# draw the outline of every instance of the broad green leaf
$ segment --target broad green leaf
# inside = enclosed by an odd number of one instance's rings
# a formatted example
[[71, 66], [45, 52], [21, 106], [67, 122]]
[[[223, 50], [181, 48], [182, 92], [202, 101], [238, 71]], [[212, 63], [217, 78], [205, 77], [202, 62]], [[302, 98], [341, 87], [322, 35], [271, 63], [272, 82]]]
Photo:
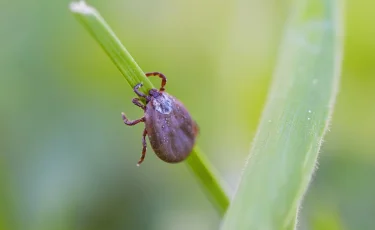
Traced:
[[294, 229], [297, 222], [297, 213], [316, 166], [319, 150], [328, 127], [332, 113], [339, 82], [339, 78], [342, 55], [340, 6], [338, 0], [300, 0], [294, 2], [292, 11], [287, 22], [285, 33], [280, 49], [271, 89], [252, 148], [239, 185], [234, 198], [223, 221], [222, 230], [241, 230], [245, 229], [258, 230]]

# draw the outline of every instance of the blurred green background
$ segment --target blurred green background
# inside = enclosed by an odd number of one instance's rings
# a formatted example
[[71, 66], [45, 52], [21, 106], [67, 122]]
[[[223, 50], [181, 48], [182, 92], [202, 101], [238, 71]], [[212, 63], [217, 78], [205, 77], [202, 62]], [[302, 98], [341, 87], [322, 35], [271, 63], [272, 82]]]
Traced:
[[[134, 94], [112, 62], [68, 10], [69, 1], [16, 1], [0, 0], [0, 27], [1, 33], [0, 72], [0, 229], [40, 230], [49, 229], [99, 230], [136, 229], [164, 230], [181, 229], [218, 229], [221, 219], [184, 164], [170, 165], [159, 160], [150, 148], [145, 161], [140, 168], [136, 167], [141, 151], [142, 126], [128, 127], [122, 123], [120, 112], [126, 112], [130, 118], [139, 118], [143, 112], [131, 103]], [[163, 0], [92, 0], [88, 2], [97, 7], [144, 71], [161, 71], [168, 77], [167, 91], [183, 101], [199, 124], [201, 131], [198, 143], [232, 189], [231, 193], [235, 189], [260, 117], [267, 93], [285, 20], [288, 14], [290, 0], [238, 1], [194, 0], [185, 1]], [[346, 1], [345, 22], [345, 51], [340, 92], [331, 127], [321, 152], [318, 169], [300, 211], [299, 229], [374, 229], [375, 221], [375, 119], [375, 29], [372, 25], [375, 20], [375, 2], [370, 0]], [[158, 86], [159, 79], [151, 79]]]

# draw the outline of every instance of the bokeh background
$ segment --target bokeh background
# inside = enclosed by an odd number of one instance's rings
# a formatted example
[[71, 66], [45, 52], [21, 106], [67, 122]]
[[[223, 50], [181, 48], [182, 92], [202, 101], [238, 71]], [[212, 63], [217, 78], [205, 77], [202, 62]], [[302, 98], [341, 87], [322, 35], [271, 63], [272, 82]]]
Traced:
[[[69, 0], [51, 1], [18, 1], [0, 0], [0, 190], [0, 229], [9, 230], [69, 230], [88, 230], [147, 229], [151, 230], [218, 229], [220, 218], [191, 174], [185, 164], [169, 165], [160, 161], [150, 149], [145, 161], [140, 168], [135, 167], [140, 155], [142, 126], [126, 127], [122, 122], [120, 113], [124, 111], [132, 118], [139, 118], [143, 112], [131, 103], [134, 94], [115, 66], [68, 10]], [[144, 71], [162, 71], [168, 78], [167, 91], [182, 100], [200, 125], [201, 131], [198, 143], [232, 189], [229, 193], [233, 194], [252, 141], [266, 97], [285, 20], [288, 14], [289, 1], [265, 0], [261, 1], [241, 0], [226, 1], [208, 0], [106, 0], [92, 0], [88, 2], [98, 8]], [[375, 67], [375, 27], [371, 25], [375, 20], [375, 2], [370, 0], [346, 1], [345, 22], [345, 51], [341, 87], [331, 127], [320, 155], [319, 166], [301, 209], [300, 229], [374, 229], [375, 221]], [[159, 79], [153, 79], [154, 84], [159, 85]]]

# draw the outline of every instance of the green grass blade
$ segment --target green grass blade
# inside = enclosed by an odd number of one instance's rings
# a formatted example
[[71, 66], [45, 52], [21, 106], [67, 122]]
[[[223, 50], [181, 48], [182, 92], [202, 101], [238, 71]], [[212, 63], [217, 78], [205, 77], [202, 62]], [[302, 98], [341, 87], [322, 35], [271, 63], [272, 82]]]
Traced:
[[[102, 47], [118, 68], [130, 85], [131, 89], [140, 82], [143, 82], [143, 87], [139, 88], [145, 93], [148, 93], [149, 89], [154, 88], [152, 84], [148, 79], [129, 53], [96, 9], [88, 5], [83, 1], [71, 3], [70, 8], [77, 18], [86, 28]], [[223, 216], [229, 204], [229, 199], [225, 192], [225, 191], [221, 184], [223, 183], [219, 178], [213, 166], [207, 160], [202, 152], [196, 146], [187, 160], [188, 167], [192, 170], [193, 174], [201, 183], [202, 187], [206, 192], [219, 213]]]
[[77, 2], [74, 2], [69, 5], [71, 10], [77, 18], [85, 27], [95, 39], [101, 46], [117, 67], [123, 75], [131, 87], [134, 88], [136, 84], [142, 82], [144, 86], [140, 88], [140, 91], [147, 94], [150, 89], [154, 88], [152, 84], [138, 65], [109, 26], [96, 9], [86, 4], [85, 1], [81, 1]]
[[258, 230], [295, 229], [297, 211], [315, 169], [319, 150], [331, 116], [338, 87], [342, 55], [340, 6], [338, 0], [300, 0], [294, 2], [292, 13], [289, 18], [281, 47], [272, 85], [262, 118], [246, 165], [238, 189], [225, 217], [222, 226], [222, 230], [234, 230], [251, 229]]
[[186, 161], [187, 164], [196, 177], [201, 183], [205, 185], [206, 190], [210, 190], [207, 192], [210, 194], [209, 199], [214, 204], [215, 204], [218, 211], [221, 215], [224, 215], [229, 205], [229, 199], [225, 191], [228, 187], [223, 187], [224, 185], [219, 179], [215, 170], [212, 166], [208, 161], [205, 156], [199, 148], [195, 147], [190, 157]]

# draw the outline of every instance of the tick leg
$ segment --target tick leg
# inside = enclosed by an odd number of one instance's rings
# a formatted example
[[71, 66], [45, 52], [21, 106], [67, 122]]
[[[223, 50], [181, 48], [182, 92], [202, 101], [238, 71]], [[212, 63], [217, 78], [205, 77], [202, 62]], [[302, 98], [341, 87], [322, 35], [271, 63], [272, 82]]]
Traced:
[[157, 76], [161, 78], [162, 80], [160, 91], [164, 91], [166, 89], [164, 88], [167, 82], [167, 79], [164, 74], [163, 74], [159, 72], [152, 72], [144, 74], [148, 77], [151, 76]]
[[128, 120], [125, 114], [123, 112], [122, 114], [122, 118], [125, 124], [129, 126], [132, 126], [145, 121], [145, 117], [139, 118], [141, 119], [131, 120], [133, 121]]
[[144, 111], [146, 107], [141, 103], [139, 98], [133, 98], [132, 100], [133, 104], [134, 104], [139, 107], [143, 109]]
[[143, 146], [142, 153], [141, 157], [137, 164], [137, 166], [141, 166], [139, 165], [143, 162], [146, 155], [147, 146], [146, 141], [146, 137], [147, 133], [146, 129], [144, 129], [143, 134], [142, 142]]
[[146, 98], [147, 100], [148, 96], [139, 91], [138, 89], [144, 85], [142, 83], [138, 83], [133, 89], [136, 94], [140, 97]]

